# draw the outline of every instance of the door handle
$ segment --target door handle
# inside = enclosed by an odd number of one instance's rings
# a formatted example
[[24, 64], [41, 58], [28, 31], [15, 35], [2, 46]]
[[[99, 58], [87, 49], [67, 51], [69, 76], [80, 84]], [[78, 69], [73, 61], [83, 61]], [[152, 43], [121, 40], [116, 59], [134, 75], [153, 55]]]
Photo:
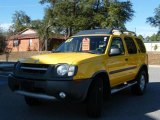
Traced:
[[128, 61], [128, 58], [125, 58], [125, 61]]

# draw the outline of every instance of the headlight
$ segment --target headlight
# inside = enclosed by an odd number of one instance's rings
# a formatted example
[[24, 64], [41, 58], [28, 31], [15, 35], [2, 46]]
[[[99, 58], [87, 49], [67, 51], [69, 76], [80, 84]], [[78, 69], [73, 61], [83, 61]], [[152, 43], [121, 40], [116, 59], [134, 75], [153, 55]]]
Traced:
[[68, 67], [70, 66], [66, 65], [61, 65], [57, 67], [57, 73], [59, 76], [63, 76], [67, 74], [68, 72]]
[[57, 74], [60, 76], [65, 76], [65, 75], [69, 76], [73, 76], [75, 73], [76, 67], [72, 65], [70, 66], [67, 64], [61, 64], [63, 65], [59, 65], [57, 68]]
[[75, 74], [76, 68], [75, 66], [70, 66], [68, 70], [68, 76], [73, 76]]

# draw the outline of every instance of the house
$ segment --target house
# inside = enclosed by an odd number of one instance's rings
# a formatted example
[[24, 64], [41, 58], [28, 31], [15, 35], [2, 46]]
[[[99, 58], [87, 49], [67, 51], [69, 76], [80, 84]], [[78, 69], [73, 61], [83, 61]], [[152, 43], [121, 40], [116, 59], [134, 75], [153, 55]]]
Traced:
[[[41, 43], [39, 39], [37, 31], [36, 31], [32, 29], [28, 28], [24, 30], [15, 35], [10, 36], [6, 41], [6, 51], [13, 52], [28, 51], [39, 51], [41, 46]], [[64, 39], [63, 37], [56, 38], [54, 37], [52, 38], [51, 38], [47, 41], [51, 42], [47, 44], [49, 45], [48, 49], [49, 48], [48, 50], [54, 49], [51, 47], [54, 47], [54, 44], [61, 43], [65, 40]]]
[[38, 51], [39, 49], [39, 38], [36, 31], [28, 28], [24, 30], [15, 35], [10, 36], [6, 41], [6, 50], [9, 50], [13, 52], [22, 51]]

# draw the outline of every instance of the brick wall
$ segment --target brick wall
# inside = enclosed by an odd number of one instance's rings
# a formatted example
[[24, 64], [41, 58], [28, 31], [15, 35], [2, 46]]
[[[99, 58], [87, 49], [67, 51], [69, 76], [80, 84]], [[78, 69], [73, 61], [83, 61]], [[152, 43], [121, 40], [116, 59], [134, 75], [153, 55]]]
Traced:
[[32, 42], [29, 47], [29, 43], [30, 39], [23, 39], [19, 41], [19, 45], [17, 46], [13, 46], [13, 40], [8, 41], [7, 44], [6, 48], [10, 49], [12, 52], [23, 51], [38, 51], [39, 49], [39, 39], [32, 39], [31, 38]]

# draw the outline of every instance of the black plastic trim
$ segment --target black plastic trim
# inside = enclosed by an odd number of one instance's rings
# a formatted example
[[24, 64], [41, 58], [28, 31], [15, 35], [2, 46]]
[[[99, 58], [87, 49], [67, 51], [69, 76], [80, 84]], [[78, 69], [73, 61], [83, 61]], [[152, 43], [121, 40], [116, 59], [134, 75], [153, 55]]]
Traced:
[[115, 74], [121, 72], [127, 71], [130, 70], [138, 68], [136, 67], [138, 66], [134, 66], [126, 68], [115, 70], [108, 73], [111, 74]]

